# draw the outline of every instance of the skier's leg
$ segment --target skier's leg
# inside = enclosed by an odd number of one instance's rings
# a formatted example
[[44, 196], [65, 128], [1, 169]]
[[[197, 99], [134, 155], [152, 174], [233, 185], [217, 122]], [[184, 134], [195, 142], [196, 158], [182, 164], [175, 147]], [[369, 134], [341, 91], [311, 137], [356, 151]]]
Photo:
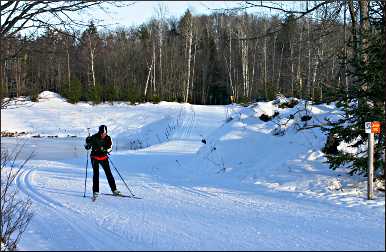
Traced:
[[92, 158], [91, 157], [91, 161], [93, 169], [93, 192], [99, 192], [99, 161]]
[[116, 189], [116, 184], [109, 165], [108, 159], [101, 161], [101, 164], [104, 170], [109, 184], [112, 192], [114, 192]]

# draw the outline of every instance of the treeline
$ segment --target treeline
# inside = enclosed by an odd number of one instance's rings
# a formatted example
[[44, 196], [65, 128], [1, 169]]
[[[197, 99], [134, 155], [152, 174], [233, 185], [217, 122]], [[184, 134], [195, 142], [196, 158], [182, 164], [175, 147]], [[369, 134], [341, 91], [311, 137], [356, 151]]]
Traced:
[[35, 38], [19, 36], [3, 39], [1, 49], [1, 92], [3, 97], [28, 96], [36, 97], [39, 92], [46, 90], [57, 92], [68, 98], [71, 102], [84, 101], [92, 101], [96, 103], [104, 101], [169, 101], [188, 102], [196, 104], [226, 104], [232, 101], [241, 102], [271, 99], [279, 92], [285, 95], [321, 101], [335, 97], [336, 92], [349, 83], [345, 77], [343, 58], [350, 29], [341, 22], [320, 18], [316, 21], [305, 17], [299, 18], [289, 14], [284, 20], [274, 16], [268, 18], [247, 14], [232, 14], [214, 13], [210, 15], [193, 16], [188, 10], [179, 20], [175, 18], [162, 18], [154, 19], [138, 27], [118, 28], [111, 30], [99, 30], [92, 22], [86, 30], [73, 33], [57, 30], [48, 30]]

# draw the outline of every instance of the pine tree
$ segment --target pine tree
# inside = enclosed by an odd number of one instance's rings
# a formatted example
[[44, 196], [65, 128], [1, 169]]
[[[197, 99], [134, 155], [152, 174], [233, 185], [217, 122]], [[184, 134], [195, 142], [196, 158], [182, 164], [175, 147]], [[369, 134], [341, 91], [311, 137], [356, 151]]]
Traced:
[[88, 101], [92, 101], [95, 104], [97, 104], [101, 102], [102, 100], [102, 90], [100, 84], [96, 83], [95, 86], [91, 87], [88, 89], [87, 98]]
[[70, 87], [65, 87], [62, 92], [62, 95], [71, 103], [76, 103], [80, 101], [82, 93], [82, 87], [81, 82], [77, 79], [72, 79], [70, 85], [71, 83]]
[[[367, 55], [369, 61], [365, 62], [356, 56], [350, 62], [353, 67], [351, 72], [347, 73], [355, 80], [347, 96], [342, 96], [342, 101], [338, 103], [345, 113], [345, 117], [335, 122], [331, 122], [330, 126], [323, 129], [325, 131], [330, 135], [324, 149], [331, 169], [335, 169], [346, 164], [351, 168], [350, 174], [367, 174], [368, 166], [367, 162], [368, 158], [367, 149], [368, 134], [364, 130], [365, 122], [380, 121], [382, 125], [381, 134], [375, 134], [374, 163], [374, 167], [376, 174], [384, 174], [384, 162], [383, 158], [384, 152], [385, 133], [384, 84], [384, 59], [385, 51], [384, 30], [382, 24], [384, 19], [379, 19], [381, 21], [373, 23], [374, 30], [362, 36], [367, 36], [369, 42], [368, 47], [358, 51], [359, 55]], [[349, 153], [337, 149], [338, 144], [343, 142], [348, 143], [350, 147], [358, 148], [356, 154]], [[331, 150], [332, 145], [335, 145], [335, 150]]]

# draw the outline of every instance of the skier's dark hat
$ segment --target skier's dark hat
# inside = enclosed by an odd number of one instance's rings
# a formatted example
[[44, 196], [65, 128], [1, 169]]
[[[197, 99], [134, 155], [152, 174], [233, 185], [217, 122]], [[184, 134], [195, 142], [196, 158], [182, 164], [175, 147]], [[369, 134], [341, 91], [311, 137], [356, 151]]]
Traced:
[[99, 133], [103, 134], [101, 133], [107, 133], [107, 126], [105, 125], [100, 125], [99, 128]]

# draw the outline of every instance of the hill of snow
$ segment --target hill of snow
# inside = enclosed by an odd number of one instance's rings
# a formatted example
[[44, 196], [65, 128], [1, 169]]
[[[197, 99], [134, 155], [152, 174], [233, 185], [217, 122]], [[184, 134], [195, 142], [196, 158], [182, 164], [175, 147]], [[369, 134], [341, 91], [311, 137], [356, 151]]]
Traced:
[[[384, 192], [376, 191], [374, 201], [366, 200], [366, 178], [347, 175], [348, 169], [329, 170], [321, 150], [326, 136], [317, 128], [298, 131], [301, 126], [322, 122], [325, 117], [337, 117], [341, 112], [332, 104], [311, 105], [301, 101], [292, 108], [279, 108], [288, 99], [283, 97], [271, 102], [261, 102], [245, 107], [234, 104], [225, 106], [206, 106], [163, 102], [156, 104], [129, 105], [125, 103], [104, 104], [93, 106], [87, 103], [70, 104], [55, 93], [45, 91], [39, 95], [39, 102], [16, 103], [1, 111], [1, 132], [26, 132], [19, 138], [2, 138], [2, 148], [12, 148], [21, 140], [24, 144], [24, 154], [33, 150], [37, 153], [17, 177], [16, 185], [21, 192], [20, 197], [30, 197], [33, 201], [34, 218], [20, 242], [21, 249], [30, 250], [238, 250], [383, 250], [385, 245], [385, 209]], [[83, 147], [84, 139], [88, 133], [95, 133], [101, 124], [106, 124], [115, 145], [111, 159], [133, 192], [144, 199], [116, 198], [102, 195], [96, 202], [90, 202], [92, 168], [88, 170], [87, 197], [83, 198], [86, 158], [87, 154]], [[109, 193], [109, 187], [102, 169], [100, 175], [100, 192]], [[119, 190], [129, 193], [112, 166], [111, 167]], [[274, 118], [266, 122], [260, 119], [263, 114]], [[300, 119], [307, 115], [313, 116], [308, 122]]]

